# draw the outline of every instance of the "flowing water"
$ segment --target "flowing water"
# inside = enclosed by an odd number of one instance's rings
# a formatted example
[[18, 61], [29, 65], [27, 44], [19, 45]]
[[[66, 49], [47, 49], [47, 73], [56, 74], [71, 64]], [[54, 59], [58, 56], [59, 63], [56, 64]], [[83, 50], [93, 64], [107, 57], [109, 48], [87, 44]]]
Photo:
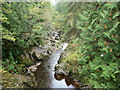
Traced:
[[62, 49], [59, 49], [54, 52], [50, 57], [48, 60], [43, 61], [43, 62], [38, 68], [35, 74], [36, 81], [37, 85], [36, 88], [75, 88], [75, 87], [72, 83], [74, 82], [70, 82], [72, 81], [59, 74], [57, 74], [59, 75], [55, 74], [55, 68], [54, 70], [55, 66], [60, 58], [61, 53], [62, 53], [67, 46], [66, 44], [65, 44]]

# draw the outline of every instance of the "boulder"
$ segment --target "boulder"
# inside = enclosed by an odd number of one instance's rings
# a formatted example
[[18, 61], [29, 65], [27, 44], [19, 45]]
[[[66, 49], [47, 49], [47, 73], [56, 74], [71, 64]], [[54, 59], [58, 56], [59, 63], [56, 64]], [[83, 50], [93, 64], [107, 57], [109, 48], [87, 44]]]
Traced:
[[66, 73], [62, 70], [64, 69], [59, 69], [54, 72], [57, 74], [62, 74], [66, 75]]
[[43, 61], [43, 58], [41, 54], [37, 52], [33, 52], [32, 56], [35, 61]]
[[29, 74], [32, 75], [33, 75], [34, 72], [36, 72], [37, 68], [42, 62], [40, 62], [36, 63], [36, 64], [31, 66], [27, 68]]

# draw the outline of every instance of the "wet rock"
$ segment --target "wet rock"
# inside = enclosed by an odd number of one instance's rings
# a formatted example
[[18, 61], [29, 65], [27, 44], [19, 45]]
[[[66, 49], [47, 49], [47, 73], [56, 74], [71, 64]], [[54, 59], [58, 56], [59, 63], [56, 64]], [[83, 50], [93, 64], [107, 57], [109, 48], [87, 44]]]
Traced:
[[49, 41], [46, 41], [48, 46], [52, 45], [51, 44], [51, 41], [47, 40]]
[[60, 33], [55, 31], [51, 31], [53, 32], [49, 32], [48, 35], [51, 39], [55, 40], [59, 40], [60, 38]]
[[62, 70], [64, 69], [59, 69], [54, 72], [57, 74], [65, 74], [66, 76], [66, 73]]
[[52, 46], [55, 46], [55, 44], [52, 44]]
[[56, 80], [60, 80], [65, 79], [65, 75], [63, 74], [59, 74], [55, 73], [54, 76]]
[[57, 36], [56, 35], [55, 40], [59, 40], [60, 38], [61, 37]]
[[31, 67], [27, 68], [28, 70], [29, 75], [30, 74], [36, 71], [37, 69], [37, 67], [33, 66], [29, 66]]
[[80, 88], [80, 85], [77, 80], [72, 78], [68, 76], [63, 74], [59, 74], [55, 73], [54, 76], [56, 79], [56, 80], [60, 80], [65, 79], [65, 81], [68, 86], [72, 84], [75, 88]]
[[43, 59], [41, 58], [43, 58], [40, 53], [34, 52], [33, 52], [32, 56], [35, 61], [43, 61]]
[[60, 64], [56, 64], [55, 67], [56, 69], [61, 67], [61, 65]]
[[64, 64], [62, 63], [60, 64], [56, 64], [55, 67], [55, 72], [58, 74], [70, 75], [69, 74], [67, 71], [65, 71], [62, 69]]
[[28, 75], [29, 73], [32, 77], [33, 75], [33, 74], [37, 69], [37, 67], [43, 62], [40, 62], [36, 63], [36, 64], [31, 66], [27, 68], [28, 72]]
[[47, 54], [51, 55], [52, 54], [52, 50], [50, 49], [48, 49], [47, 52]]
[[[51, 51], [47, 48], [46, 50], [46, 47], [45, 50], [40, 51], [42, 52], [35, 51], [37, 52], [33, 52], [32, 56], [35, 61], [42, 61], [48, 59], [51, 53]], [[48, 52], [48, 50], [49, 50], [49, 51]]]

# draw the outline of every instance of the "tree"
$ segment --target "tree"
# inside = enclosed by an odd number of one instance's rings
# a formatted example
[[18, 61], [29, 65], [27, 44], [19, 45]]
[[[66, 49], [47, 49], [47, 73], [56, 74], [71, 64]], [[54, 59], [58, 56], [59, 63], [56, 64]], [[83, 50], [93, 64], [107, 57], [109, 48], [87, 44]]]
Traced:
[[[68, 39], [71, 43], [72, 44], [76, 44], [76, 49], [74, 52], [75, 55], [71, 56], [69, 56], [69, 60], [73, 60], [71, 61], [69, 61], [74, 63], [74, 57], [79, 62], [78, 71], [80, 80], [84, 81], [96, 88], [118, 88], [120, 81], [119, 83], [120, 77], [119, 79], [120, 72], [119, 67], [120, 69], [119, 61], [120, 55], [118, 54], [120, 51], [120, 37], [119, 26], [120, 22], [118, 21], [119, 13], [119, 3], [112, 2], [110, 3], [100, 2], [102, 3], [95, 2], [97, 3], [68, 3], [68, 7], [67, 7], [63, 7], [66, 9], [67, 8], [68, 12], [66, 14], [66, 21], [70, 23], [70, 25], [68, 24], [66, 31], [71, 33], [65, 33], [65, 37], [69, 37]], [[74, 38], [70, 38], [70, 37], [74, 36], [76, 36]], [[63, 60], [68, 60], [67, 58]]]
[[1, 16], [2, 24], [2, 48], [3, 62], [7, 60], [12, 60], [10, 59], [12, 56], [13, 60], [11, 61], [20, 61], [20, 57], [24, 50], [28, 48], [30, 48], [30, 46], [35, 46], [42, 45], [44, 44], [43, 39], [46, 32], [47, 31], [49, 30], [49, 27], [47, 27], [45, 28], [46, 23], [46, 19], [49, 23], [50, 20], [47, 20], [47, 19], [44, 14], [48, 9], [48, 12], [51, 12], [50, 3], [40, 2], [30, 3], [32, 2], [2, 2], [2, 14], [1, 12], [2, 18]]

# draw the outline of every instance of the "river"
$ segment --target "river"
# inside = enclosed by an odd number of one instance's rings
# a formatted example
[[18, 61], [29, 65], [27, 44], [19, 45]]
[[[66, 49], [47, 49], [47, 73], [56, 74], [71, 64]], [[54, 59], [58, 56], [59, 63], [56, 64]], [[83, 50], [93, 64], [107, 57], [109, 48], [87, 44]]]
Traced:
[[35, 74], [36, 82], [37, 84], [35, 88], [74, 88], [76, 87], [73, 85], [71, 84], [74, 83], [69, 80], [65, 78], [65, 76], [58, 74], [59, 75], [55, 74], [55, 66], [58, 62], [60, 58], [61, 53], [62, 53], [67, 46], [67, 44], [63, 44], [63, 48], [61, 49], [56, 50], [50, 57], [48, 60], [43, 61], [43, 62], [38, 68]]

